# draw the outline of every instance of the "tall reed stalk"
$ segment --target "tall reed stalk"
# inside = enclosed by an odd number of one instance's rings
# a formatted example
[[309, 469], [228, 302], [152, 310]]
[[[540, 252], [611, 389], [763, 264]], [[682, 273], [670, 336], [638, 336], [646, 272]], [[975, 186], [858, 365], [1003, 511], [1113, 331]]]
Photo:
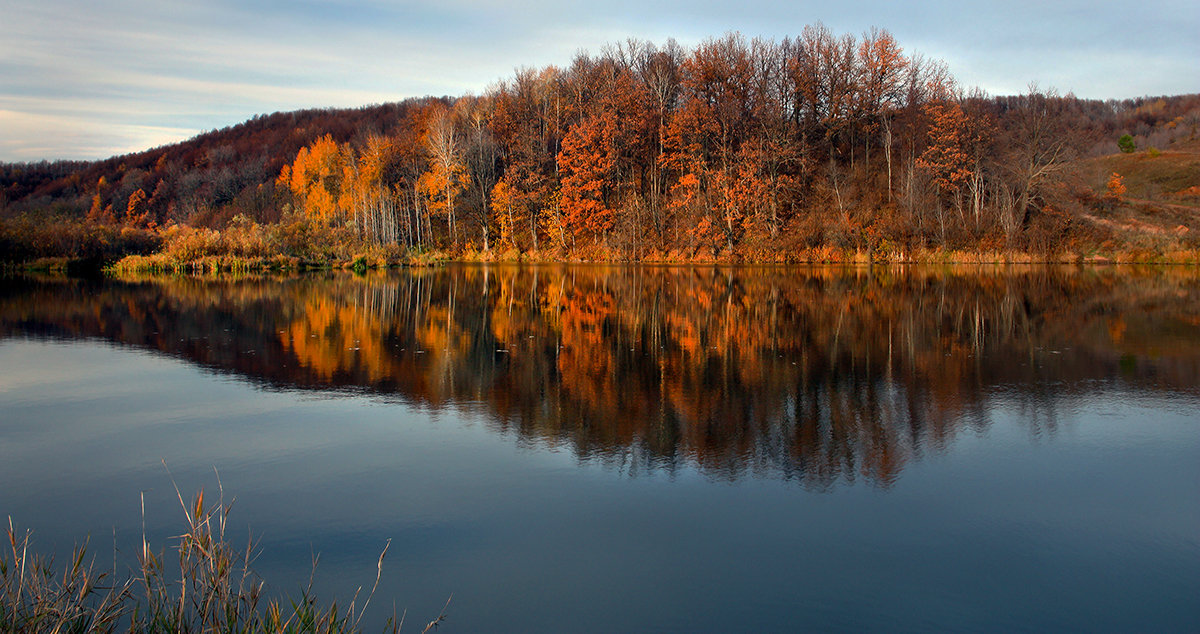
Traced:
[[[374, 584], [359, 607], [360, 587], [344, 610], [335, 602], [322, 606], [312, 594], [312, 576], [298, 599], [265, 599], [264, 582], [251, 568], [257, 551], [253, 540], [238, 548], [226, 537], [231, 506], [221, 493], [214, 502], [208, 502], [202, 489], [187, 503], [176, 488], [187, 526], [172, 549], [172, 559], [177, 559], [178, 567], [164, 565], [168, 556], [164, 551], [155, 552], [143, 533], [135, 570], [120, 578], [114, 570], [97, 572], [94, 557], [89, 557], [87, 540], [74, 548], [68, 565], [56, 573], [53, 558], [36, 554], [32, 548], [32, 531], [17, 532], [10, 517], [7, 529], [7, 547], [0, 555], [0, 632], [65, 633], [134, 631], [138, 632], [257, 633], [263, 632], [332, 633], [361, 631], [363, 616], [377, 589], [390, 539], [379, 556]], [[392, 615], [383, 630], [399, 633], [405, 618]], [[449, 601], [439, 615], [424, 628], [423, 634], [443, 623]]]

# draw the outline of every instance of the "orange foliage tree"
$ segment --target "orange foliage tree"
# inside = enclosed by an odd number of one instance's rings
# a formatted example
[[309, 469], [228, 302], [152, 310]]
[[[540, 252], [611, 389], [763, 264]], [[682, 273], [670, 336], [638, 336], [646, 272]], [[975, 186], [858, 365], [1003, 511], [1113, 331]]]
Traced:
[[127, 204], [125, 219], [125, 223], [130, 226], [135, 227], [145, 227], [152, 224], [150, 211], [146, 203], [147, 197], [143, 189], [139, 188], [130, 195]]
[[917, 165], [927, 171], [942, 197], [950, 199], [961, 215], [964, 188], [979, 175], [979, 166], [974, 148], [982, 139], [957, 101], [940, 100], [926, 104], [925, 111], [930, 121], [928, 133], [930, 143], [917, 161]]
[[451, 240], [455, 240], [455, 225], [454, 198], [469, 186], [469, 175], [464, 165], [460, 163], [451, 163], [447, 164], [435, 160], [430, 163], [429, 169], [419, 177], [416, 184], [417, 190], [424, 198], [428, 209], [432, 214], [442, 216], [447, 219]]
[[341, 218], [344, 214], [338, 203], [341, 193], [348, 150], [337, 143], [327, 134], [306, 147], [300, 149], [293, 163], [284, 166], [278, 179], [279, 183], [284, 186], [293, 194], [302, 213], [312, 218], [329, 222]]
[[609, 202], [614, 183], [616, 164], [616, 123], [614, 114], [606, 112], [582, 120], [570, 129], [563, 141], [563, 148], [558, 157], [562, 188], [560, 201], [567, 225], [576, 237], [584, 234], [603, 237], [613, 226], [615, 213]]
[[1112, 203], [1120, 202], [1127, 190], [1126, 186], [1123, 183], [1123, 178], [1119, 173], [1113, 172], [1110, 176], [1106, 186], [1106, 192], [1104, 196], [1105, 200]]

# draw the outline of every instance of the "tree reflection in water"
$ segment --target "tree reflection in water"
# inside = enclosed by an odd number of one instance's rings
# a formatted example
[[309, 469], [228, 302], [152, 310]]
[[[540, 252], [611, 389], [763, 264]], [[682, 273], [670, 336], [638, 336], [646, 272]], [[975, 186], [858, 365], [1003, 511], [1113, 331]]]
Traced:
[[1118, 384], [1140, 391], [1196, 391], [1200, 374], [1200, 274], [1189, 268], [694, 268], [575, 266], [455, 266], [356, 276], [342, 273], [230, 279], [177, 277], [94, 281], [26, 278], [1, 282], [0, 336], [89, 337], [156, 350], [276, 389], [353, 390], [435, 409], [483, 410], [494, 429], [537, 445], [568, 446], [580, 457], [634, 472], [693, 465], [714, 477], [734, 479], [748, 473], [798, 480], [817, 489], [860, 478], [885, 487], [895, 482], [906, 463], [943, 448], [965, 428], [987, 429], [996, 403], [1016, 407], [1034, 434], [1053, 433], [1058, 407], [1080, 394]]

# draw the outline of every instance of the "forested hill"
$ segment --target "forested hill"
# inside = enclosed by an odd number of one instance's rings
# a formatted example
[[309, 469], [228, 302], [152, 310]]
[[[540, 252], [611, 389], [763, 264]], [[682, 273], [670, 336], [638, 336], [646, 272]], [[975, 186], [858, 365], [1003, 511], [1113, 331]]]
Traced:
[[[340, 252], [383, 246], [412, 250], [536, 252], [554, 257], [614, 259], [713, 258], [772, 260], [837, 251], [900, 254], [919, 249], [1048, 251], [1169, 237], [1173, 248], [1196, 249], [1200, 214], [1200, 95], [1095, 101], [1035, 88], [1020, 96], [991, 97], [958, 85], [945, 63], [906, 51], [887, 31], [837, 35], [819, 23], [786, 40], [748, 40], [735, 33], [707, 40], [694, 48], [630, 41], [578, 56], [568, 66], [520, 70], [481, 96], [426, 98], [346, 110], [312, 110], [266, 115], [174, 145], [91, 163], [62, 162], [0, 165], [0, 219], [47, 217], [156, 232], [170, 226], [211, 228], [290, 226], [290, 235], [338, 241]], [[282, 240], [264, 228], [255, 249], [297, 255], [297, 239]]]
[[[23, 211], [46, 209], [82, 216], [89, 210], [97, 193], [101, 191], [101, 203], [125, 210], [129, 196], [139, 189], [148, 195], [150, 207], [160, 224], [170, 221], [220, 224], [223, 212], [234, 208], [257, 217], [269, 218], [277, 211], [261, 200], [261, 188], [271, 188], [283, 165], [293, 160], [299, 149], [327, 134], [341, 143], [360, 143], [369, 135], [394, 135], [407, 119], [414, 106], [428, 100], [412, 101], [347, 109], [313, 109], [257, 116], [241, 124], [207, 132], [179, 143], [97, 161], [46, 161], [34, 163], [0, 163], [0, 181], [3, 197], [10, 207]], [[106, 186], [97, 188], [102, 179]]]

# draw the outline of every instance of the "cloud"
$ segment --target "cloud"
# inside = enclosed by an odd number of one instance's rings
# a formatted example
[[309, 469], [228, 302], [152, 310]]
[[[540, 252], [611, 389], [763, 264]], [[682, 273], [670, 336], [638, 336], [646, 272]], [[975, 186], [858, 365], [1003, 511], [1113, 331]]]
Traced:
[[108, 121], [99, 126], [93, 118], [48, 114], [38, 114], [0, 109], [0, 128], [9, 132], [0, 138], [0, 154], [14, 161], [36, 161], [46, 159], [96, 159], [138, 151], [175, 142], [195, 135], [200, 131], [196, 129], [141, 125]]
[[[635, 37], [660, 42], [671, 36], [687, 46], [734, 29], [748, 36], [783, 37], [821, 19], [835, 32], [859, 34], [874, 25], [892, 30], [906, 50], [944, 59], [965, 85], [979, 85], [993, 93], [1019, 92], [1031, 80], [1089, 97], [1122, 97], [1195, 91], [1200, 16], [1187, 2], [1144, 2], [1135, 13], [1114, 2], [1016, 0], [969, 3], [938, 0], [918, 4], [854, 0], [836, 6], [807, 0], [785, 2], [764, 0], [648, 3], [631, 0], [591, 3], [538, 0], [447, 0], [441, 3], [376, 0], [216, 0], [201, 3], [170, 0], [117, 0], [85, 4], [72, 0], [14, 0], [5, 10], [5, 37], [0, 40], [0, 107], [10, 113], [0, 120], [0, 160], [106, 156], [178, 135], [235, 124], [255, 114], [312, 107], [356, 106], [417, 96], [479, 93], [520, 67], [567, 66], [578, 49], [598, 52], [603, 45]], [[45, 136], [68, 123], [78, 134]]]

